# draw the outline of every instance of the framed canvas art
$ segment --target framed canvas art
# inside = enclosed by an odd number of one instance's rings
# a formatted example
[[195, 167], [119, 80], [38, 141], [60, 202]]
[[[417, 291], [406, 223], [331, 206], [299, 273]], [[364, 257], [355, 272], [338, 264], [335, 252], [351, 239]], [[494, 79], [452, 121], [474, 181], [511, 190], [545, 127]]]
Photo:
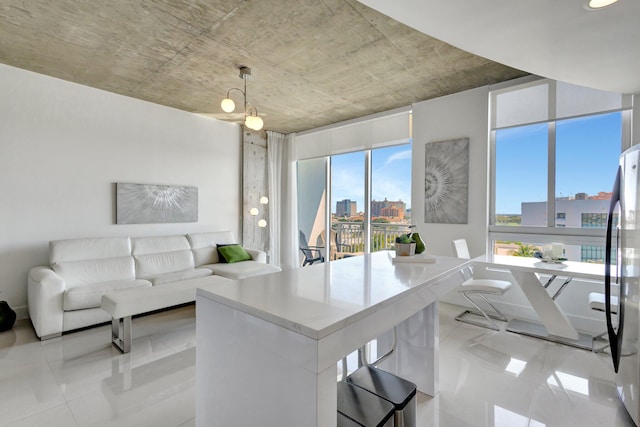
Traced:
[[469, 138], [456, 139], [437, 142], [425, 143], [425, 182], [424, 223], [468, 224], [469, 150]]
[[198, 222], [198, 187], [188, 186], [126, 183], [116, 183], [116, 224], [178, 223], [183, 222]]

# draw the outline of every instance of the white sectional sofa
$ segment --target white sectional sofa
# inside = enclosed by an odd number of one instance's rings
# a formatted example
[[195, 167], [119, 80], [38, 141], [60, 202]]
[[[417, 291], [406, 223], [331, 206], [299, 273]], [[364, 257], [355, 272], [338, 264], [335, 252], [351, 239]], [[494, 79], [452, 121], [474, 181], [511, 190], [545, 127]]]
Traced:
[[[28, 310], [36, 333], [42, 340], [58, 336], [63, 332], [110, 321], [111, 317], [101, 308], [101, 299], [104, 294], [127, 289], [156, 286], [170, 287], [174, 283], [215, 274], [231, 279], [237, 279], [280, 271], [278, 267], [266, 264], [266, 254], [261, 251], [246, 249], [253, 259], [229, 264], [218, 258], [217, 246], [236, 243], [233, 233], [226, 231], [169, 236], [142, 237], [113, 237], [60, 240], [50, 242], [50, 265], [31, 268], [28, 275]], [[167, 307], [174, 305], [169, 301]]]

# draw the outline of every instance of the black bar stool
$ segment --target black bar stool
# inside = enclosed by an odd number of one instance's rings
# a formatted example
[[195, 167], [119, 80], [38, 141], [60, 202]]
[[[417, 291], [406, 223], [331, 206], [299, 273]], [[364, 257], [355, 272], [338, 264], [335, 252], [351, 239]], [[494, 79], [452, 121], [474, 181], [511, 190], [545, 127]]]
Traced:
[[394, 416], [395, 408], [391, 403], [373, 394], [346, 382], [346, 376], [348, 371], [347, 362], [347, 358], [342, 358], [342, 374], [341, 379], [337, 384], [337, 427], [351, 427], [355, 426], [366, 427], [394, 427]]
[[347, 377], [347, 383], [352, 384], [389, 402], [394, 406], [394, 423], [395, 427], [416, 427], [416, 385], [411, 382], [392, 374], [374, 367], [367, 365], [363, 366]]
[[394, 326], [393, 333], [393, 341], [392, 348], [385, 354], [372, 363], [368, 363], [366, 356], [366, 352], [363, 347], [360, 353], [362, 366], [346, 378], [346, 382], [357, 386], [381, 398], [386, 400], [394, 405], [394, 423], [395, 427], [416, 427], [416, 397], [417, 389], [415, 384], [409, 381], [375, 367], [373, 367], [391, 355], [395, 351], [397, 344], [397, 330]]
[[394, 418], [395, 408], [393, 404], [365, 390], [344, 381], [339, 381], [337, 385], [338, 426], [389, 427], [394, 427]]

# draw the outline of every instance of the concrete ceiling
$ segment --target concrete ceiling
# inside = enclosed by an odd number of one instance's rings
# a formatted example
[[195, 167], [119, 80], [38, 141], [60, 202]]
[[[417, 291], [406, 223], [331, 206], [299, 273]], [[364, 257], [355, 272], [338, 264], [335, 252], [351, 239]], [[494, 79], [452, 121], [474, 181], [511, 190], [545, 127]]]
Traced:
[[588, 9], [586, 0], [540, 0], [530, 1], [494, 0], [487, 2], [472, 0], [359, 0], [364, 3], [404, 23], [467, 51], [534, 74], [558, 80], [598, 89], [629, 94], [640, 94], [640, 0], [623, 0], [600, 10]]
[[112, 0], [1, 0], [0, 5], [0, 62], [73, 82], [179, 109], [227, 120], [241, 120], [242, 114], [227, 115], [221, 111], [219, 102], [230, 88], [242, 86], [237, 67], [251, 67], [253, 76], [248, 82], [248, 100], [264, 118], [265, 129], [286, 133], [296, 132], [403, 106], [416, 102], [522, 76], [526, 73], [465, 52], [402, 24], [354, 0]]

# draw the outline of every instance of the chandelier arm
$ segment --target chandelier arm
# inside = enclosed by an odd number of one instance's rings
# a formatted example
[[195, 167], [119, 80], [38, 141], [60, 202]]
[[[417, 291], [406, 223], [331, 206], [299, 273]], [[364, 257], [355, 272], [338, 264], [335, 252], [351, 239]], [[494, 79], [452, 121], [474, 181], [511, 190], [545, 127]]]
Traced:
[[230, 95], [231, 91], [236, 90], [241, 92], [246, 99], [246, 95], [245, 94], [246, 92], [239, 88], [230, 88], [227, 93], [227, 97], [225, 98], [230, 98]]

